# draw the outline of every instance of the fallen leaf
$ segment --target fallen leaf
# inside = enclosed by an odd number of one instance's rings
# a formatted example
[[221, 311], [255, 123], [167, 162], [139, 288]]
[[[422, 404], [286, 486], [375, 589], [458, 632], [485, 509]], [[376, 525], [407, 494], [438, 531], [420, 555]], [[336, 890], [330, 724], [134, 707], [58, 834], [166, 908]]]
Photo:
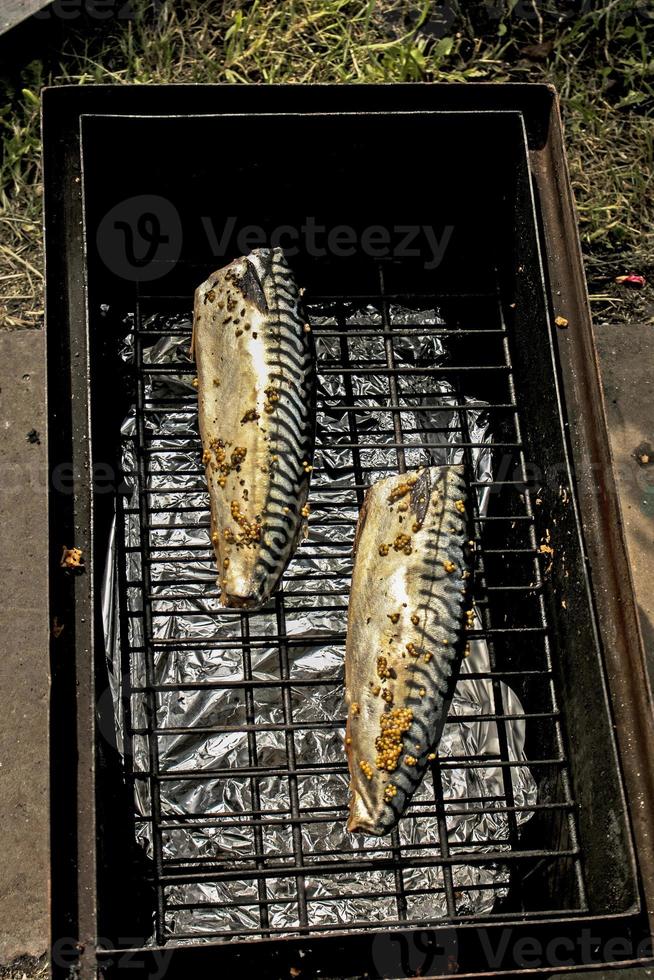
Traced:
[[635, 274], [631, 274], [627, 275], [616, 276], [614, 281], [618, 284], [631, 286], [637, 288], [642, 288], [646, 285], [647, 281], [644, 276]]
[[70, 549], [63, 545], [63, 549], [60, 566], [68, 570], [81, 570], [83, 567], [83, 553], [81, 549], [76, 547], [70, 548]]

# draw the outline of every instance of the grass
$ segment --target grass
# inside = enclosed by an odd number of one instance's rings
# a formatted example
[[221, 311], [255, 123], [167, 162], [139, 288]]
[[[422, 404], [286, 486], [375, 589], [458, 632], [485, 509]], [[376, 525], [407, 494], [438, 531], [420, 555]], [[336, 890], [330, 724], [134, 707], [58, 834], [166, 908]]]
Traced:
[[189, 82], [255, 82], [498, 81], [552, 81], [561, 92], [573, 184], [578, 205], [582, 239], [591, 271], [602, 280], [624, 271], [652, 271], [654, 212], [654, 60], [654, 13], [641, 0], [584, 0], [566, 5], [536, 0], [485, 0], [439, 3], [411, 0], [242, 0], [183, 3], [131, 1], [130, 18], [48, 24], [47, 38], [37, 59], [32, 52], [2, 71], [7, 105], [0, 113], [3, 157], [0, 166], [0, 316], [10, 328], [37, 325], [42, 315], [39, 91], [43, 84]]
[[25, 955], [19, 957], [10, 963], [4, 966], [0, 966], [0, 980], [46, 980], [50, 975], [47, 954], [38, 957]]

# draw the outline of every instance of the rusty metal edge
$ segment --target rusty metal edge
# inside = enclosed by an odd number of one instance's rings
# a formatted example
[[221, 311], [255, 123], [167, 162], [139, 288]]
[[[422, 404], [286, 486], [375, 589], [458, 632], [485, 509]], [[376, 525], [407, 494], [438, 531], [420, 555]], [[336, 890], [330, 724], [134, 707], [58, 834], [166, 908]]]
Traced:
[[553, 86], [548, 140], [542, 148], [530, 151], [531, 164], [539, 194], [545, 244], [545, 260], [549, 277], [554, 317], [561, 315], [567, 319], [570, 327], [556, 332], [567, 407], [575, 424], [568, 429], [575, 460], [584, 462], [583, 468], [576, 467], [577, 490], [583, 527], [597, 530], [585, 536], [615, 720], [616, 733], [638, 857], [645, 906], [651, 931], [654, 932], [654, 839], [650, 830], [654, 808], [654, 708], [633, 586], [620, 503], [615, 482], [598, 358], [593, 337], [590, 306], [582, 259], [576, 209], [570, 182], [559, 99]]
[[[93, 615], [95, 604], [93, 546], [93, 498], [90, 471], [90, 436], [86, 278], [86, 258], [83, 240], [78, 231], [83, 219], [81, 164], [79, 150], [79, 118], [57, 119], [43, 99], [40, 123], [44, 139], [44, 233], [48, 265], [46, 269], [46, 304], [45, 325], [48, 408], [48, 460], [50, 480], [58, 463], [71, 463], [76, 489], [71, 496], [58, 494], [51, 482], [49, 497], [50, 579], [49, 596], [51, 614], [66, 608], [70, 626], [58, 641], [50, 634], [51, 679], [50, 724], [51, 771], [50, 790], [51, 831], [50, 836], [51, 881], [50, 890], [50, 974], [60, 977], [68, 968], [58, 961], [57, 942], [74, 945], [79, 956], [75, 975], [81, 980], [93, 980], [97, 975], [95, 948], [97, 935], [95, 781], [95, 688], [93, 660], [95, 626]], [[73, 937], [54, 934], [61, 916], [56, 905], [59, 856], [53, 818], [56, 813], [60, 829], [66, 813], [66, 800], [61, 800], [53, 777], [60, 760], [53, 757], [53, 701], [61, 692], [54, 665], [68, 658], [74, 665], [76, 683], [70, 723], [64, 736], [67, 750], [76, 752], [74, 785], [79, 818], [74, 820], [73, 842], [76, 877], [77, 930]], [[86, 557], [84, 574], [62, 584], [57, 555], [52, 548], [66, 527]], [[59, 430], [74, 433], [65, 451], [52, 434], [55, 401], [61, 415]], [[63, 130], [58, 141], [51, 129], [61, 122]], [[62, 458], [62, 450], [71, 454]]]

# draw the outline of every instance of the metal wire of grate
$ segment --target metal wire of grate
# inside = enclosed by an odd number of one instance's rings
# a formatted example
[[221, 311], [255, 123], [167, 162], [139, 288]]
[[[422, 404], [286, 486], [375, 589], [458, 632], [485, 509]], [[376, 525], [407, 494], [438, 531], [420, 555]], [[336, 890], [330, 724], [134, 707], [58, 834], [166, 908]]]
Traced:
[[[318, 347], [319, 387], [317, 444], [312, 495], [312, 528], [339, 528], [336, 538], [311, 534], [294, 559], [274, 600], [262, 613], [218, 608], [207, 500], [200, 506], [196, 495], [204, 493], [194, 395], [161, 396], [148, 385], [159, 374], [193, 374], [192, 364], [148, 364], [143, 353], [157, 338], [190, 334], [188, 322], [159, 329], [156, 314], [191, 308], [189, 296], [139, 298], [135, 320], [136, 408], [135, 449], [140, 539], [136, 552], [139, 561], [121, 587], [122, 614], [141, 618], [142, 643], [132, 643], [127, 659], [141, 658], [145, 681], [124, 693], [126, 735], [147, 744], [147, 767], [132, 767], [127, 777], [146, 788], [150, 812], [136, 819], [151, 829], [157, 941], [171, 938], [171, 915], [206, 907], [225, 912], [225, 927], [214, 934], [223, 939], [360, 929], [376, 925], [424, 925], [430, 918], [413, 913], [416, 896], [440, 895], [448, 918], [480, 918], [466, 912], [465, 893], [484, 889], [506, 898], [507, 882], [479, 878], [457, 885], [453, 869], [506, 866], [511, 882], [509, 900], [523, 919], [531, 914], [521, 903], [521, 883], [537, 873], [564, 874], [574, 881], [574, 905], [547, 909], [552, 916], [586, 908], [565, 746], [551, 660], [551, 640], [543, 593], [547, 557], [539, 551], [510, 356], [511, 343], [498, 292], [434, 295], [385, 289], [384, 267], [378, 267], [378, 290], [365, 295], [309, 295], [309, 311], [330, 311], [325, 323], [313, 325]], [[315, 685], [339, 694], [343, 683], [344, 629], [297, 635], [288, 627], [288, 616], [315, 618], [341, 609], [344, 624], [356, 513], [373, 473], [403, 471], [425, 461], [425, 453], [441, 442], [462, 450], [470, 475], [475, 444], [467, 427], [470, 408], [486, 411], [494, 436], [495, 477], [491, 511], [481, 515], [474, 492], [475, 601], [482, 623], [469, 634], [488, 643], [490, 670], [466, 676], [491, 681], [491, 709], [473, 718], [450, 716], [447, 725], [496, 722], [497, 754], [440, 758], [432, 765], [430, 795], [414, 800], [402, 822], [436, 820], [437, 838], [430, 847], [409, 842], [398, 833], [344, 849], [327, 845], [329, 827], [346, 819], [346, 799], [327, 792], [324, 804], [304, 796], [307, 777], [341, 778], [347, 771], [344, 755], [327, 761], [310, 757], [311, 733], [344, 730], [345, 712], [330, 718], [304, 718], [293, 693]], [[189, 771], [165, 765], [165, 744], [171, 737], [227, 738], [245, 732], [248, 757], [235, 764], [209, 764]], [[191, 780], [212, 786], [235, 778], [242, 783], [247, 806], [182, 814], [162, 805], [162, 786]], [[173, 690], [180, 697], [199, 688], [237, 695], [240, 715], [231, 723], [196, 725], [191, 719], [162, 719], [161, 696]], [[206, 585], [207, 610], [221, 622], [234, 621], [230, 636], [163, 636], [154, 625], [175, 616], [187, 597], [191, 564], [194, 584]], [[240, 656], [240, 677], [161, 682], [160, 662], [170, 657], [201, 656], [204, 650], [222, 650]], [[331, 902], [319, 884], [344, 872], [362, 877], [357, 899], [379, 900], [380, 915], [347, 920], [313, 913]], [[160, 440], [149, 426], [150, 417], [169, 412], [188, 413], [188, 431], [177, 438], [197, 446], [197, 467], [169, 473], [155, 461], [170, 449], [171, 436]], [[248, 845], [227, 860], [218, 852], [166, 857], [165, 841], [191, 827], [226, 835], [244, 834]], [[526, 724], [529, 766], [538, 784], [549, 788], [527, 807], [515, 800], [512, 773], [523, 763], [509, 757], [505, 722], [518, 719]], [[485, 770], [491, 765], [501, 774], [499, 795], [446, 799], [442, 779], [449, 770]], [[447, 821], [473, 812], [504, 819], [505, 837], [472, 848], [450, 837]], [[448, 379], [459, 425], [425, 431], [405, 423], [419, 411], [439, 408], [431, 383], [435, 377]], [[439, 338], [448, 348], [448, 357], [436, 365], [398, 363], [395, 345], [409, 336]], [[294, 651], [328, 645], [341, 660], [331, 676], [307, 678], [294, 669]], [[349, 455], [336, 480], [330, 469], [330, 417], [346, 417], [346, 430], [338, 432], [338, 451]], [[528, 812], [556, 828], [539, 848], [524, 839], [520, 826]], [[441, 310], [438, 325], [403, 323], [388, 313], [392, 302], [407, 310]], [[206, 542], [193, 553], [176, 542], [173, 529], [206, 528]], [[276, 720], [258, 718], [254, 697], [262, 691], [282, 710]], [[353, 303], [370, 304], [381, 317], [368, 324], [347, 320]], [[258, 650], [275, 648], [276, 668], [265, 677], [254, 668]], [[520, 690], [525, 710], [515, 716], [504, 705], [505, 683]], [[440, 868], [438, 884], [417, 888], [414, 871]], [[367, 376], [386, 379], [384, 394], [359, 394]], [[185, 900], [185, 885], [206, 885], [206, 901]], [[270, 830], [285, 830], [286, 847], [269, 849]], [[375, 415], [391, 419], [371, 434], [361, 420]], [[159, 585], [155, 570], [163, 560], [177, 570]], [[250, 910], [249, 927], [228, 918], [232, 909]], [[275, 740], [274, 763], [262, 746], [262, 735]], [[146, 700], [144, 715], [129, 710], [135, 696]], [[197, 933], [177, 930], [175, 940], [196, 939]], [[352, 353], [353, 338], [367, 350], [366, 357]], [[127, 593], [139, 596], [138, 613], [127, 602]], [[274, 910], [294, 908], [281, 924]], [[323, 845], [307, 848], [307, 832]], [[126, 504], [119, 518], [135, 515]], [[483, 916], [491, 920], [502, 913], [492, 910]]]

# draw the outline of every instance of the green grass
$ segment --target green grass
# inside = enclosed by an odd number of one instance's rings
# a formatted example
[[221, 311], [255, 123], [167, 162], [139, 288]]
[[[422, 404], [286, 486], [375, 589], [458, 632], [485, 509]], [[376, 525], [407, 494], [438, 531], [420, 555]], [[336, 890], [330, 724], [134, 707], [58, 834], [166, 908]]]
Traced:
[[245, 0], [234, 2], [159, 3], [153, 8], [139, 0], [132, 0], [133, 20], [65, 27], [62, 47], [17, 68], [3, 81], [9, 103], [0, 114], [3, 154], [0, 169], [0, 311], [9, 326], [24, 326], [39, 320], [41, 308], [39, 92], [42, 85], [66, 83], [234, 82], [529, 81], [552, 81], [561, 93], [572, 178], [578, 205], [582, 241], [593, 268], [622, 270], [651, 267], [653, 250], [654, 16], [649, 5], [638, 0], [586, 0], [577, 4], [583, 12], [562, 14], [563, 5], [519, 0], [450, 3], [446, 19], [438, 15], [446, 6], [417, 0]]
[[19, 957], [10, 963], [0, 967], [0, 980], [46, 980], [50, 975], [47, 954], [38, 957], [25, 955]]

